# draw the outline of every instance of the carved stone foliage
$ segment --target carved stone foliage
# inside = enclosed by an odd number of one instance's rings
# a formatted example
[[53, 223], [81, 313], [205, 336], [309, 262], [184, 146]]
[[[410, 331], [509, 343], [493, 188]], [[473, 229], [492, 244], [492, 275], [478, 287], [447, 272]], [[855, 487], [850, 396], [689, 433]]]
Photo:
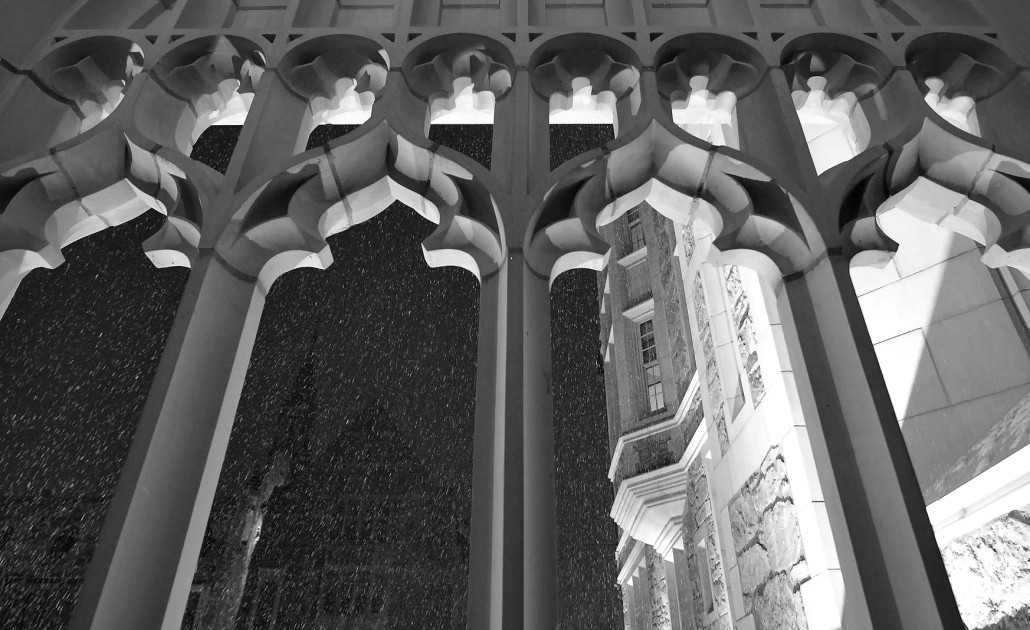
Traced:
[[706, 386], [714, 423], [716, 427], [721, 453], [725, 453], [729, 447], [729, 439], [726, 425], [724, 397], [711, 327], [711, 320], [704, 292], [704, 285], [699, 271], [695, 276], [693, 287], [693, 300], [695, 311], [695, 318], [705, 363]]
[[794, 505], [794, 501], [782, 453], [779, 447], [773, 447], [767, 454], [760, 467], [745, 483], [729, 504], [730, 525], [744, 599], [744, 614], [753, 614], [756, 630], [808, 630], [807, 619], [799, 587], [810, 578]]
[[739, 269], [736, 265], [723, 267], [723, 273], [731, 311], [737, 337], [741, 364], [747, 378], [751, 393], [752, 404], [756, 406], [760, 403], [765, 394], [765, 387], [759, 363], [757, 338], [750, 312], [750, 304], [741, 279]]

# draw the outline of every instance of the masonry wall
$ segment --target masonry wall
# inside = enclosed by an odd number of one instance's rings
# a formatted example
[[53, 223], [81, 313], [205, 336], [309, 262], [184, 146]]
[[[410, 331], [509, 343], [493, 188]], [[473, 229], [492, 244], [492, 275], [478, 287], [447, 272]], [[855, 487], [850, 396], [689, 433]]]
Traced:
[[[683, 516], [683, 535], [685, 551], [685, 574], [679, 583], [688, 587], [683, 588], [683, 609], [697, 630], [724, 630], [732, 627], [730, 616], [726, 578], [716, 533], [717, 529], [714, 518], [708, 480], [703, 461], [697, 458], [688, 468], [689, 480]], [[700, 581], [702, 577], [699, 554], [706, 554], [711, 580], [712, 610], [706, 608]]]
[[762, 464], [730, 502], [730, 522], [744, 604], [743, 613], [753, 615], [756, 630], [807, 630], [808, 626], [800, 588], [809, 578], [793, 497], [782, 453], [779, 448], [772, 448]]

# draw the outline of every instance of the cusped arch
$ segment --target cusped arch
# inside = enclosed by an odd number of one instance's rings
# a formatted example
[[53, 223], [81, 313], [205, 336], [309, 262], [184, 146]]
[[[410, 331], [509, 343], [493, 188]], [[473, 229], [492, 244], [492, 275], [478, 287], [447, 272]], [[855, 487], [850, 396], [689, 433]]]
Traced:
[[851, 92], [861, 98], [879, 89], [893, 73], [893, 65], [883, 51], [867, 42], [848, 35], [827, 32], [806, 34], [785, 42], [780, 51], [780, 62], [792, 90], [805, 89], [810, 78], [823, 77], [826, 81], [825, 91], [834, 97], [844, 92]]
[[426, 263], [434, 267], [451, 266], [465, 268], [481, 280], [494, 273], [503, 261], [503, 246], [498, 211], [491, 195], [468, 171], [456, 163], [407, 140], [382, 120], [362, 133], [327, 146], [322, 153], [299, 158], [291, 167], [259, 186], [235, 214], [217, 246], [217, 251], [235, 270], [256, 278], [264, 291], [269, 290], [277, 278], [288, 271], [302, 267], [327, 268], [333, 261], [326, 238], [375, 216], [398, 200], [438, 226], [422, 244]]
[[169, 217], [162, 229], [143, 244], [144, 251], [157, 267], [190, 266], [198, 251], [202, 219], [196, 196], [182, 170], [167, 160], [131, 142], [118, 125], [105, 125], [85, 134], [79, 142], [69, 143], [43, 157], [0, 174], [0, 316], [5, 310], [22, 278], [34, 268], [54, 268], [63, 262], [61, 249], [81, 238], [132, 219], [152, 208]]
[[164, 55], [155, 65], [151, 73], [154, 84], [148, 92], [140, 96], [134, 107], [134, 125], [145, 137], [164, 146], [174, 147], [188, 155], [194, 141], [212, 123], [211, 116], [223, 112], [238, 99], [242, 102], [236, 105], [245, 111], [263, 75], [266, 61], [265, 51], [258, 43], [240, 36], [219, 35], [199, 37], [182, 42]]
[[380, 97], [385, 86], [390, 62], [386, 50], [371, 40], [354, 35], [334, 34], [301, 40], [287, 50], [277, 65], [277, 70], [288, 88], [302, 100], [309, 104], [314, 127], [326, 121], [333, 113], [345, 111], [356, 115], [363, 113], [366, 120], [374, 101]]
[[890, 253], [902, 242], [910, 242], [921, 224], [933, 224], [969, 238], [983, 246], [982, 261], [990, 267], [1010, 266], [1030, 275], [1030, 164], [1005, 155], [952, 132], [949, 126], [927, 118], [917, 134], [893, 143], [854, 180], [853, 188], [841, 210], [842, 229], [848, 236], [848, 245], [854, 253], [871, 250]]
[[127, 86], [143, 69], [144, 55], [140, 45], [130, 40], [113, 36], [98, 36], [69, 40], [49, 53], [32, 69], [31, 76], [53, 96], [69, 105], [72, 110], [71, 115], [59, 124], [56, 141], [60, 142], [93, 128], [115, 111], [122, 100]]
[[667, 99], [674, 100], [681, 93], [689, 91], [691, 79], [696, 76], [708, 77], [707, 90], [717, 93], [731, 91], [738, 99], [743, 98], [755, 90], [769, 66], [757, 49], [742, 40], [726, 35], [714, 33], [694, 33], [675, 37], [664, 44], [656, 53], [654, 63], [660, 93]]
[[[586, 91], [602, 105], [610, 109], [614, 116], [616, 103], [625, 102], [629, 104], [629, 113], [634, 116], [639, 110], [642, 100], [640, 81], [642, 65], [635, 52], [623, 42], [605, 36], [585, 33], [558, 36], [542, 42], [531, 56], [529, 66], [531, 84], [540, 97], [550, 102], [552, 112], [566, 110], [574, 106], [575, 96]], [[615, 121], [617, 134], [619, 122], [617, 115]]]
[[713, 236], [712, 259], [718, 258], [721, 264], [740, 262], [756, 269], [768, 281], [775, 284], [782, 276], [806, 271], [824, 249], [820, 235], [794, 195], [737, 153], [704, 145], [699, 141], [688, 141], [653, 121], [644, 131], [603, 158], [583, 165], [558, 182], [545, 196], [533, 219], [526, 243], [532, 267], [553, 281], [560, 273], [576, 267], [601, 268], [607, 263], [609, 249], [597, 230], [645, 201], [661, 214], [681, 224], [696, 223]]
[[965, 33], [933, 33], [918, 37], [908, 46], [905, 56], [907, 65], [924, 94], [929, 90], [925, 82], [936, 77], [944, 82], [942, 96], [950, 97], [967, 96], [977, 101], [990, 97], [1003, 89], [1019, 70], [1018, 65], [994, 42]]

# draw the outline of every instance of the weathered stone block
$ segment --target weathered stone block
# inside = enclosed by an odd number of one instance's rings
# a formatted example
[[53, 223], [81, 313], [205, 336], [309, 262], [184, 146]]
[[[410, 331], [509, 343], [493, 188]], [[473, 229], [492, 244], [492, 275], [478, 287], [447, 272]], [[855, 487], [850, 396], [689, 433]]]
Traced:
[[770, 560], [769, 553], [760, 545], [755, 544], [738, 556], [738, 568], [740, 575], [742, 591], [746, 594], [750, 594], [757, 590], [767, 579], [770, 573]]
[[757, 593], [752, 599], [752, 605], [756, 630], [807, 630], [807, 622], [803, 614], [799, 616], [794, 593], [789, 580], [784, 574], [778, 574], [766, 583], [761, 593]]
[[769, 562], [773, 571], [779, 572], [788, 571], [803, 558], [803, 548], [793, 503], [781, 500], [763, 514], [761, 528], [759, 537], [762, 545], [768, 550]]
[[739, 555], [756, 535], [761, 524], [761, 514], [756, 508], [750, 493], [744, 492], [733, 499], [729, 505], [729, 512], [731, 531], [735, 552]]

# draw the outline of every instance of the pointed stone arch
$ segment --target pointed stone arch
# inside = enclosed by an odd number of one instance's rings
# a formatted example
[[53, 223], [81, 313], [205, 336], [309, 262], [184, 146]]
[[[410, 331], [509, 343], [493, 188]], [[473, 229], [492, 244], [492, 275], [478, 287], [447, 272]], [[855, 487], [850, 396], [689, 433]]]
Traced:
[[215, 249], [235, 271], [257, 278], [266, 293], [278, 277], [294, 268], [309, 267], [325, 269], [333, 262], [326, 239], [331, 235], [369, 219], [399, 200], [439, 227], [423, 242], [423, 253], [430, 266], [457, 266], [468, 270], [480, 280], [495, 272], [504, 259], [498, 212], [490, 194], [465, 168], [409, 141], [383, 121], [343, 143], [329, 146], [320, 156], [303, 158], [256, 189], [234, 216]]
[[[841, 227], [851, 241], [845, 244], [857, 251], [872, 249], [893, 250], [919, 222], [937, 225], [972, 239], [984, 247], [981, 260], [990, 267], [1010, 266], [1030, 275], [1030, 164], [998, 153], [969, 137], [960, 137], [934, 120], [926, 119], [918, 132], [887, 147], [886, 154], [870, 164], [861, 177], [849, 204], [842, 208]], [[905, 217], [914, 218], [917, 222], [907, 221]]]
[[599, 160], [592, 161], [571, 172], [548, 191], [527, 234], [529, 262], [537, 272], [553, 279], [562, 272], [578, 267], [601, 269], [607, 262], [609, 250], [597, 229], [645, 201], [666, 217], [681, 223], [698, 223], [714, 237], [712, 255], [727, 262], [736, 261], [754, 267], [774, 286], [785, 275], [802, 272], [815, 262], [824, 247], [815, 227], [793, 194], [738, 154], [685, 140], [654, 121], [641, 134]]
[[0, 316], [5, 310], [22, 278], [34, 268], [53, 268], [64, 262], [60, 250], [73, 242], [108, 227], [126, 222], [152, 208], [169, 217], [164, 227], [144, 243], [144, 250], [156, 267], [190, 266], [198, 251], [203, 216], [197, 197], [184, 172], [166, 159], [131, 142], [118, 125], [105, 125], [83, 135], [46, 156], [0, 173]]

